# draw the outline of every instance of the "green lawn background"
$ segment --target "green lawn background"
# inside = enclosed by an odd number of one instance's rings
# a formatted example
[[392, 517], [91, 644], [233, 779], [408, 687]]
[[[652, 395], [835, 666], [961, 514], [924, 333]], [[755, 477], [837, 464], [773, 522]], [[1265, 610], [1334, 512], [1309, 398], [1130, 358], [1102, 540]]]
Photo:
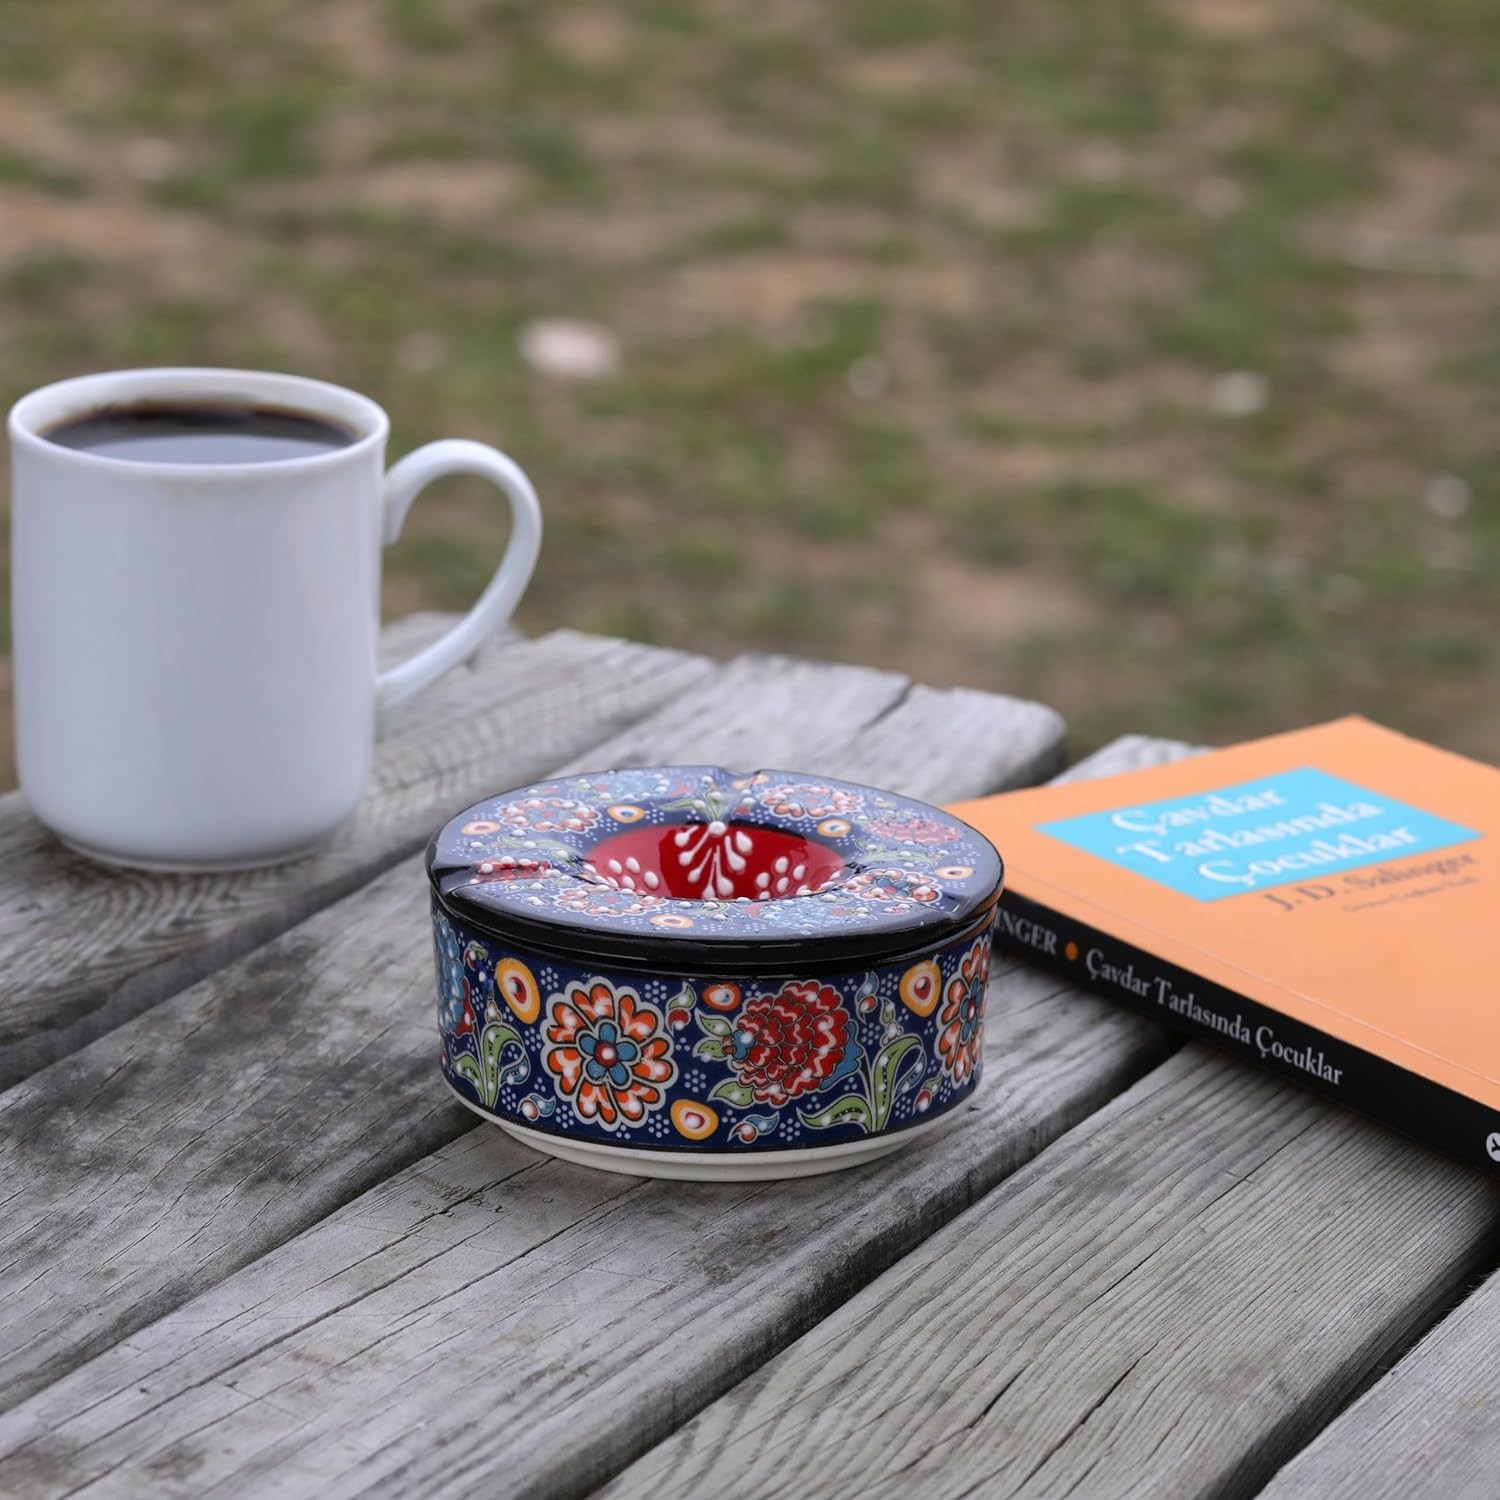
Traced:
[[[1219, 742], [1356, 709], [1457, 748], [1500, 759], [1500, 20], [1487, 0], [841, 0], [823, 5], [664, 0], [617, 6], [549, 0], [219, 0], [211, 6], [0, 0], [0, 399], [70, 373], [125, 365], [198, 362], [291, 368], [364, 388], [393, 413], [396, 451], [444, 434], [498, 441], [533, 473], [548, 515], [544, 560], [519, 622], [533, 632], [564, 624], [723, 653], [759, 647], [888, 665], [923, 678], [1038, 695], [1065, 711], [1079, 750], [1131, 729]], [[505, 535], [500, 509], [481, 488], [455, 480], [421, 501], [387, 567], [386, 611], [464, 607], [483, 584]], [[563, 381], [522, 356], [527, 326], [559, 317], [593, 323], [619, 351], [618, 369], [592, 381]]]

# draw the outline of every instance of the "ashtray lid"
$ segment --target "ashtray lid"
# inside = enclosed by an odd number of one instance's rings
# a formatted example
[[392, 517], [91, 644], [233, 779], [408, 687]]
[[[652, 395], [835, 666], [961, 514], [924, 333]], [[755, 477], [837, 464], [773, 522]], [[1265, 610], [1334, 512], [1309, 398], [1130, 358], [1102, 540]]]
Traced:
[[965, 929], [996, 904], [1002, 880], [1002, 862], [991, 844], [973, 828], [929, 804], [859, 784], [791, 771], [734, 772], [718, 767], [695, 766], [600, 771], [535, 783], [477, 803], [447, 822], [426, 853], [429, 877], [444, 906], [472, 926], [518, 943], [666, 970], [708, 962], [719, 972], [768, 973], [779, 963], [833, 967], [889, 957]]

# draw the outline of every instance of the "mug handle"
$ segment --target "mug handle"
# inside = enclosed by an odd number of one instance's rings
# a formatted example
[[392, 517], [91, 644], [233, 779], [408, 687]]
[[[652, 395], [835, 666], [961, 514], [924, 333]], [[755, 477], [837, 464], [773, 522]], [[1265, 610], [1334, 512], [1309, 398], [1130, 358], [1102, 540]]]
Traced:
[[511, 616], [533, 574], [540, 547], [542, 523], [537, 494], [523, 470], [505, 454], [478, 442], [451, 438], [427, 444], [406, 455], [388, 471], [384, 481], [383, 544], [389, 547], [398, 537], [408, 511], [417, 494], [435, 479], [452, 474], [469, 474], [491, 480], [506, 496], [512, 513], [512, 532], [507, 550], [488, 585], [469, 612], [436, 642], [377, 677], [377, 737], [386, 735], [410, 700], [446, 672], [466, 660]]

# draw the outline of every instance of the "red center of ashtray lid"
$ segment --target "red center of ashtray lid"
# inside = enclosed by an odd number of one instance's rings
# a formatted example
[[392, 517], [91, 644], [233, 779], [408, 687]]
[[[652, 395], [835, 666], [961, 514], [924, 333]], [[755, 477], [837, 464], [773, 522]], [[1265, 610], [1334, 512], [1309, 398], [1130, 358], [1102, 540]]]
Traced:
[[849, 868], [838, 852], [797, 832], [763, 825], [715, 820], [709, 822], [634, 828], [608, 836], [585, 853], [583, 873], [612, 888], [673, 899], [765, 901], [812, 895], [838, 884]]

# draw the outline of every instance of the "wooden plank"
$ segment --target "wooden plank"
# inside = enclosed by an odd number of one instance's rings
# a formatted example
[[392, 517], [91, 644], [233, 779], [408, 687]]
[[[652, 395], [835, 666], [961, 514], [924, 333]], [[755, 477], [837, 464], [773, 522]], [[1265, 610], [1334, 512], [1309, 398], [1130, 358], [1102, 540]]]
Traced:
[[[714, 1404], [602, 1492], [613, 1500], [703, 1495], [731, 1474], [737, 1493], [758, 1494], [789, 1473], [813, 1477], [798, 1494], [896, 1496], [1249, 1495], [1492, 1254], [1497, 1198], [1492, 1181], [1314, 1096], [1197, 1044], [1188, 1046], [915, 1251], [765, 1368]], [[1452, 1493], [1419, 1485], [1389, 1494]], [[1293, 1493], [1330, 1494], [1316, 1483]]]
[[[17, 1401], [318, 1219], [353, 1195], [456, 1135], [471, 1119], [439, 1086], [435, 1070], [426, 885], [418, 858], [405, 861], [364, 889], [0, 1097], [0, 1202], [0, 1406]], [[904, 750], [905, 764], [861, 755], [860, 735], [908, 692], [905, 679], [858, 668], [781, 664], [760, 658], [719, 669], [687, 702], [672, 701], [630, 731], [629, 746], [649, 761], [751, 758], [794, 762], [847, 734], [846, 767], [857, 774], [922, 783], [928, 769], [921, 743]], [[1022, 717], [1050, 712], [975, 695], [957, 728], [974, 738], [980, 779], [1010, 775]], [[629, 747], [615, 739], [579, 758], [588, 765], [608, 764]], [[598, 641], [596, 653], [617, 660], [617, 643]]]
[[[291, 1233], [383, 1175], [453, 1136], [469, 1118], [432, 1088], [432, 1029], [427, 1000], [430, 942], [420, 858], [407, 857], [393, 872], [176, 999], [158, 1025], [150, 1012], [0, 1097], [0, 1201], [7, 1209], [0, 1244], [0, 1404], [12, 1398]], [[699, 659], [611, 640], [561, 633], [478, 665], [469, 690], [497, 692], [495, 702], [452, 701], [431, 745], [412, 743], [387, 765], [378, 839], [423, 842], [436, 818], [485, 788], [523, 781], [715, 672]], [[238, 910], [230, 883], [125, 878], [147, 906], [138, 916], [161, 929], [178, 920], [189, 930]], [[152, 951], [122, 929], [133, 904], [91, 930], [102, 953], [109, 934], [138, 957]], [[249, 926], [256, 930], [257, 875], [239, 888]], [[428, 777], [448, 788], [450, 800], [435, 814]], [[152, 893], [157, 884], [186, 893], [178, 909]]]
[[661, 763], [667, 746], [679, 746], [678, 762], [722, 763], [742, 772], [764, 767], [869, 779], [926, 799], [951, 801], [1042, 780], [1060, 768], [1065, 752], [1065, 724], [1055, 711], [1037, 703], [965, 689], [932, 689], [893, 673], [765, 655], [739, 657], [711, 715], [731, 713], [729, 720], [706, 719], [704, 705], [691, 694], [623, 731], [591, 753], [599, 759], [585, 769]]
[[[1173, 1040], [1124, 1011], [1019, 965], [999, 965], [992, 994], [987, 1082], [968, 1111], [906, 1153], [840, 1177], [736, 1186], [642, 1183], [544, 1161], [491, 1129], [473, 1131], [0, 1418], [0, 1479], [35, 1494], [227, 1493], [444, 1495], [486, 1490], [509, 1495], [580, 1496], [725, 1389], [1169, 1051]], [[856, 758], [871, 737], [851, 733], [842, 769], [907, 787], [930, 780], [925, 734], [904, 741], [905, 765], [861, 766]], [[966, 727], [976, 747], [994, 742], [974, 720]]]
[[[213, 876], [166, 876], [102, 868], [64, 850], [31, 816], [18, 792], [0, 798], [0, 843], [8, 853], [0, 874], [0, 1087], [57, 1059], [358, 887], [423, 844], [442, 815], [501, 786], [529, 780], [704, 678], [712, 669], [704, 659], [636, 644], [558, 632], [535, 642], [498, 642], [422, 696], [398, 731], [378, 747], [371, 788], [357, 815], [324, 850], [302, 861], [268, 870]], [[448, 621], [426, 614], [388, 628], [384, 650], [397, 660], [434, 637]]]
[[1493, 1500], [1500, 1484], [1500, 1279], [1494, 1274], [1275, 1476], [1262, 1494], [1265, 1500], [1403, 1500], [1422, 1495], [1441, 1496], [1445, 1500]]
[[1205, 753], [1204, 748], [1148, 736], [1131, 735], [1120, 737], [1093, 754], [1076, 763], [1054, 779], [1061, 784], [1106, 775], [1120, 774], [1172, 762]]

